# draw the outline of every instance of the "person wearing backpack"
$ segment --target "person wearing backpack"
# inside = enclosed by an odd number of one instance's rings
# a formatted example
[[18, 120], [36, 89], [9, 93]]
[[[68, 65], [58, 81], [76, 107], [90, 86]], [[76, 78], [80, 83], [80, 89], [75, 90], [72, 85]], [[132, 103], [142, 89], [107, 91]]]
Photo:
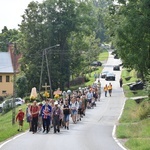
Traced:
[[32, 130], [33, 134], [37, 132], [38, 119], [39, 111], [39, 106], [38, 108], [37, 103], [38, 102], [34, 101], [32, 107], [31, 105], [30, 110], [32, 118]]

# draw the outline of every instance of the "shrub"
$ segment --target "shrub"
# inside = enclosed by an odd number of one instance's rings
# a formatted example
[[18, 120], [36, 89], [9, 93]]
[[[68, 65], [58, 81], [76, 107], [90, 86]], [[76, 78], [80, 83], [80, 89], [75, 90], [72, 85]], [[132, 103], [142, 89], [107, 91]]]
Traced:
[[2, 96], [0, 96], [0, 101], [1, 103], [4, 99], [4, 97]]
[[150, 116], [150, 102], [148, 101], [143, 101], [140, 105], [139, 109], [138, 114], [141, 120], [147, 118], [148, 116], [149, 114]]

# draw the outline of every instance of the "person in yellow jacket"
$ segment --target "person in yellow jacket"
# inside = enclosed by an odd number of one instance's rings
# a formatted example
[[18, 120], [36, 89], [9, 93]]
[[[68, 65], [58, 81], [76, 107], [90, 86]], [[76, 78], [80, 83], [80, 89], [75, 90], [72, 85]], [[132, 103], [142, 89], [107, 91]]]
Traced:
[[111, 96], [112, 92], [112, 85], [113, 84], [109, 83], [108, 88], [109, 95]]
[[107, 97], [107, 93], [108, 89], [107, 83], [104, 88], [105, 96], [106, 97]]

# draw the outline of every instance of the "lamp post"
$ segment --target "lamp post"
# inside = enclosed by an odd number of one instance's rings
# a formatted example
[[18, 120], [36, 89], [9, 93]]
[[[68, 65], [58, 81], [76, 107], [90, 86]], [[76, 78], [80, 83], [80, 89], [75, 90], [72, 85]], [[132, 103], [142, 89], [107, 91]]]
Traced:
[[47, 54], [47, 50], [51, 49], [52, 48], [60, 46], [60, 44], [56, 44], [56, 45], [48, 47], [48, 48], [43, 49], [42, 61], [41, 74], [40, 79], [39, 92], [40, 92], [42, 81], [43, 65], [44, 63], [44, 55], [45, 55], [47, 70], [48, 74], [48, 78], [50, 86], [50, 97], [52, 98], [53, 97], [52, 90], [51, 78], [50, 73], [48, 61]]
[[67, 93], [69, 97], [68, 102], [69, 106], [70, 104], [70, 96], [72, 92], [70, 91], [72, 90], [67, 90]]

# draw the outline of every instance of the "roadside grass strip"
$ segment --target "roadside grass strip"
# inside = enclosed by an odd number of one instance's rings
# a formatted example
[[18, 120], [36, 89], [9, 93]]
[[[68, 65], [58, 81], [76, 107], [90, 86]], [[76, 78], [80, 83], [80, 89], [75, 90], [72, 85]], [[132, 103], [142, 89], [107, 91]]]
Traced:
[[116, 137], [119, 139], [124, 139], [125, 143], [124, 141], [125, 148], [126, 147], [131, 150], [149, 150], [150, 148], [150, 119], [147, 114], [145, 116], [141, 114], [146, 114], [142, 112], [144, 111], [149, 112], [150, 108], [150, 102], [149, 102], [146, 100], [139, 104], [138, 104], [134, 101], [129, 99], [128, 101], [127, 99], [125, 105], [124, 110], [122, 116], [119, 121], [119, 125], [117, 126], [116, 133]]
[[129, 140], [128, 140], [125, 145], [131, 150], [149, 150], [150, 148], [150, 138], [133, 138]]
[[[0, 118], [0, 142], [4, 141], [9, 138], [15, 136], [16, 134], [23, 133], [21, 132], [19, 132], [17, 131], [18, 127], [18, 122], [16, 122], [13, 126], [12, 123], [12, 111], [9, 111], [9, 112], [3, 115], [1, 113]], [[24, 120], [23, 132], [26, 131], [29, 127], [28, 122], [27, 124], [26, 120]], [[22, 105], [21, 107], [25, 113], [26, 106], [27, 108], [26, 104]], [[16, 115], [18, 111], [18, 108], [16, 108]]]

